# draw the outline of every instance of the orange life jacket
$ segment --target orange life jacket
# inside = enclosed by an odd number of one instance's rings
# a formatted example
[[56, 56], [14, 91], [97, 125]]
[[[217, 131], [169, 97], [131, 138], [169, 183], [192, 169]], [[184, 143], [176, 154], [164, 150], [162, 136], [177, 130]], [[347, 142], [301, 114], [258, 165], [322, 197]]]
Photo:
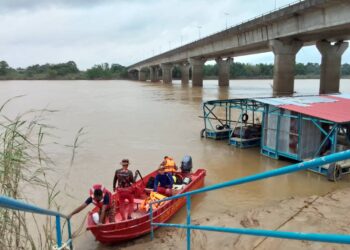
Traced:
[[[109, 195], [109, 205], [108, 203], [107, 208], [108, 210], [111, 206], [112, 202], [112, 193], [107, 189], [100, 184], [96, 184], [91, 188], [90, 188], [89, 192], [92, 199], [93, 204], [101, 209], [102, 209], [103, 203], [103, 201], [106, 195]], [[94, 191], [99, 189], [102, 190], [103, 196], [101, 200], [99, 202], [94, 196]]]
[[176, 172], [176, 167], [175, 169], [176, 164], [174, 160], [172, 158], [168, 157], [166, 158], [165, 159], [165, 165], [164, 163], [165, 170], [163, 171], [168, 172]]
[[[145, 211], [148, 212], [150, 208], [150, 203], [156, 201], [161, 200], [165, 198], [167, 198], [167, 196], [165, 196], [156, 192], [151, 192], [149, 197], [147, 198], [141, 203], [140, 208], [140, 209]], [[161, 203], [156, 203], [152, 204], [152, 208], [153, 210], [157, 208], [163, 204], [163, 202], [159, 202]]]

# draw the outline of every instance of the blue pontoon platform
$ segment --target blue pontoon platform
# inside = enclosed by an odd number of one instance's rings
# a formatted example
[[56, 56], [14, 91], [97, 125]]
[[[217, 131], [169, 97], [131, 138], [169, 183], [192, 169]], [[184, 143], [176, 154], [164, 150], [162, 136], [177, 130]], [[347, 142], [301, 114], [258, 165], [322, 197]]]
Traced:
[[[305, 161], [318, 157], [346, 150], [350, 148], [350, 95], [344, 94], [336, 95], [299, 96], [291, 97], [255, 98], [220, 100], [208, 101], [203, 104], [204, 131], [208, 131], [212, 130], [219, 132], [218, 128], [224, 126], [232, 131], [228, 137], [228, 144], [241, 148], [260, 146], [262, 154], [275, 159], [285, 158], [297, 161]], [[326, 176], [331, 180], [339, 180], [343, 174], [350, 173], [350, 161], [346, 161], [335, 164], [330, 164], [318, 167], [310, 170]]]

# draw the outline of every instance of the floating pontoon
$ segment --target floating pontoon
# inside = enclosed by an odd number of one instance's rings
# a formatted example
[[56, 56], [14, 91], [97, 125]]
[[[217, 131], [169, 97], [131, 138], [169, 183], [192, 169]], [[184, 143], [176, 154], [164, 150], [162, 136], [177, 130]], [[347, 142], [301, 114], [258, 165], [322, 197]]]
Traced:
[[242, 148], [251, 147], [260, 145], [261, 131], [261, 120], [263, 109], [263, 105], [260, 103], [252, 99], [233, 99], [229, 100], [208, 101], [203, 104], [204, 120], [204, 128], [201, 133], [202, 137], [205, 137], [215, 139], [228, 139], [230, 144]]
[[[350, 95], [344, 94], [336, 95], [307, 96], [293, 97], [263, 98], [255, 98], [209, 101], [203, 104], [204, 117], [205, 128], [202, 134], [212, 139], [213, 137], [207, 135], [218, 133], [224, 124], [226, 129], [232, 132], [226, 137], [230, 144], [242, 148], [253, 146], [261, 146], [261, 153], [275, 159], [282, 157], [298, 161], [304, 161], [332, 153], [343, 151], [350, 148]], [[326, 165], [311, 169], [313, 171], [325, 175], [331, 180], [338, 180], [342, 174], [346, 174], [350, 172], [350, 162], [339, 162], [336, 164]], [[214, 113], [218, 107], [224, 108], [226, 116], [222, 118], [223, 111], [218, 113]], [[214, 127], [214, 123], [219, 123]]]

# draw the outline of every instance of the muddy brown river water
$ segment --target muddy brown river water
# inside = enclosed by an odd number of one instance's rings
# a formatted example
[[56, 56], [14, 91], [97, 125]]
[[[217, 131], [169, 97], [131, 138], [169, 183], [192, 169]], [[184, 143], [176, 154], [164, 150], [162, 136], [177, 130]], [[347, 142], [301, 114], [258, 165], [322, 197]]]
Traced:
[[[273, 160], [261, 155], [258, 149], [238, 149], [227, 145], [226, 141], [215, 141], [200, 138], [200, 131], [203, 127], [203, 120], [197, 117], [202, 115], [201, 103], [207, 100], [254, 96], [271, 96], [271, 80], [231, 80], [231, 86], [227, 88], [219, 88], [216, 81], [206, 80], [203, 88], [193, 88], [189, 86], [183, 86], [177, 81], [172, 85], [154, 84], [129, 81], [5, 81], [0, 83], [0, 98], [2, 102], [11, 97], [21, 95], [25, 96], [13, 101], [6, 108], [5, 113], [12, 115], [31, 109], [52, 108], [60, 111], [48, 116], [46, 121], [58, 128], [51, 132], [58, 136], [57, 141], [61, 144], [72, 144], [75, 134], [83, 126], [85, 133], [82, 137], [73, 167], [69, 167], [71, 152], [69, 148], [59, 147], [51, 154], [56, 163], [58, 171], [53, 174], [52, 178], [61, 180], [62, 192], [66, 192], [73, 196], [72, 198], [62, 195], [60, 201], [64, 212], [68, 213], [87, 198], [88, 190], [93, 183], [103, 183], [110, 189], [112, 185], [112, 180], [115, 169], [120, 167], [119, 163], [122, 158], [130, 158], [130, 169], [134, 171], [138, 169], [143, 173], [147, 173], [155, 169], [165, 155], [173, 156], [178, 165], [184, 155], [189, 154], [193, 157], [194, 168], [203, 168], [207, 169], [206, 185], [217, 183], [279, 167], [288, 164], [288, 162]], [[341, 182], [335, 183], [328, 182], [323, 176], [304, 171], [297, 173], [212, 192], [194, 198], [192, 213], [194, 219], [226, 211], [237, 212], [256, 207], [267, 205], [292, 196], [306, 196], [316, 194], [321, 195], [338, 188], [350, 186], [349, 177], [345, 177]], [[74, 240], [75, 249], [118, 249], [118, 246], [108, 247], [96, 243], [88, 231]], [[318, 80], [296, 80], [295, 89], [298, 94], [318, 94]], [[73, 231], [80, 225], [86, 211], [73, 218]], [[183, 210], [173, 217], [172, 222], [185, 222], [185, 211]], [[350, 80], [341, 80], [341, 91], [350, 93]]]

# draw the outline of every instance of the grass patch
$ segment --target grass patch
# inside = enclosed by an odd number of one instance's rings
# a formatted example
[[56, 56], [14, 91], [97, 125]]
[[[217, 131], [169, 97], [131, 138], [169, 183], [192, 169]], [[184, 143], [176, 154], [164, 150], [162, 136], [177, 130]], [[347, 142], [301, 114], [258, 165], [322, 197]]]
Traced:
[[[54, 182], [48, 180], [48, 174], [54, 170], [55, 164], [45, 152], [44, 147], [46, 138], [53, 136], [49, 133], [52, 127], [44, 123], [44, 117], [50, 113], [57, 112], [53, 110], [44, 109], [40, 110], [31, 110], [11, 118], [4, 113], [5, 107], [18, 96], [5, 102], [0, 108], [0, 194], [20, 200], [29, 200], [24, 196], [23, 187], [29, 187], [45, 194], [46, 204], [46, 208], [59, 211], [60, 207], [56, 202], [57, 197], [62, 193], [58, 188], [58, 181]], [[44, 216], [44, 221], [37, 216], [13, 210], [0, 208], [0, 249], [4, 250], [17, 249], [52, 249], [56, 243], [55, 234], [55, 217]], [[73, 164], [74, 158], [79, 137], [82, 133], [80, 129], [77, 136], [74, 140], [71, 164]], [[33, 227], [28, 228], [29, 222], [37, 230], [32, 230]]]

